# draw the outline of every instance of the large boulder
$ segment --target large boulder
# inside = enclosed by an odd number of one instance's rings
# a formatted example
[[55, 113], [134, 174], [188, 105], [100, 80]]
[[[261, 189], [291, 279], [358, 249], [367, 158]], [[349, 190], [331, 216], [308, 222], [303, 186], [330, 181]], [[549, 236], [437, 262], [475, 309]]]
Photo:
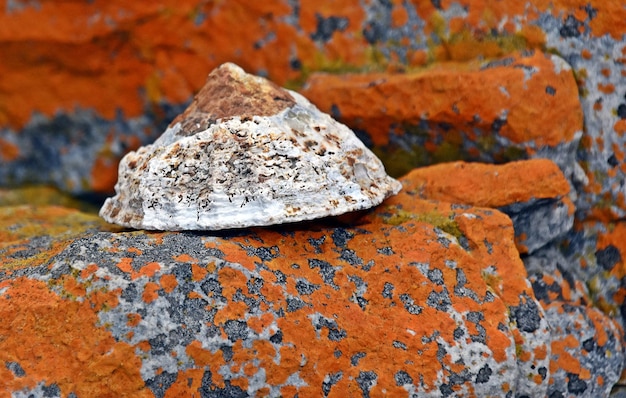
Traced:
[[[15, 394], [54, 395], [178, 396], [195, 394], [291, 396], [295, 394], [316, 396], [377, 395], [468, 396], [545, 396], [550, 393], [580, 396], [606, 396], [619, 378], [624, 357], [620, 330], [612, 318], [569, 296], [537, 296], [517, 250], [513, 223], [504, 213], [490, 209], [429, 199], [419, 172], [402, 179], [405, 190], [347, 226], [339, 220], [219, 233], [122, 231], [78, 212], [56, 207], [2, 207], [2, 228], [10, 232], [0, 250], [0, 336], [0, 389]], [[25, 223], [55, 226], [61, 218], [67, 220], [64, 229], [35, 230], [30, 238], [20, 227]], [[545, 185], [534, 194], [557, 199], [562, 194]], [[516, 165], [531, 174], [536, 161]], [[45, 240], [53, 249], [34, 251]], [[480, 192], [467, 200], [479, 200]]]

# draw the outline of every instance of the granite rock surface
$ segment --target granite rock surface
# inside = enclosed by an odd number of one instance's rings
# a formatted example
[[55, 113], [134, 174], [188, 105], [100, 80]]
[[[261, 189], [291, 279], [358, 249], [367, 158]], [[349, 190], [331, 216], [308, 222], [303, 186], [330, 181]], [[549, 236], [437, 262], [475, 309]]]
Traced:
[[557, 163], [572, 180], [585, 179], [584, 174], [574, 157], [583, 131], [583, 114], [578, 95], [578, 88], [570, 66], [558, 56], [531, 50], [514, 53], [500, 58], [464, 62], [441, 62], [423, 70], [403, 73], [371, 73], [347, 74], [315, 73], [307, 81], [302, 93], [320, 107], [362, 134], [365, 141], [370, 143], [394, 172], [405, 173], [416, 167], [457, 160], [499, 163], [530, 158], [548, 158]]
[[[374, 396], [384, 394], [399, 396], [542, 396], [559, 393], [570, 396], [606, 396], [619, 378], [624, 358], [621, 329], [615, 320], [564, 290], [561, 296], [539, 285], [551, 279], [530, 279], [517, 249], [512, 219], [497, 210], [429, 198], [418, 173], [402, 179], [404, 190], [349, 225], [336, 225], [337, 221], [208, 234], [107, 230], [106, 224], [89, 217], [77, 218], [70, 235], [50, 230], [49, 239], [60, 241], [58, 250], [44, 259], [14, 250], [30, 243], [24, 235], [9, 235], [1, 261], [0, 312], [2, 316], [0, 348], [0, 390], [18, 394], [89, 395], [174, 396], [196, 394], [291, 396], [296, 394], [322, 396]], [[4, 207], [3, 229], [12, 230], [50, 210], [25, 207]], [[533, 194], [558, 199], [563, 193], [546, 185]], [[538, 161], [519, 163], [515, 168], [532, 173]], [[479, 202], [481, 193], [466, 200]], [[47, 233], [36, 231], [37, 240]]]

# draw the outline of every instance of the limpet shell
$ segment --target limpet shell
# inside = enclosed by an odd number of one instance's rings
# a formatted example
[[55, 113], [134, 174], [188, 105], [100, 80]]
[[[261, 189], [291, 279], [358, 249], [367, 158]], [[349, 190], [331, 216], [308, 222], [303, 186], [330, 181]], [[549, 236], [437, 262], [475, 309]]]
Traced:
[[120, 162], [115, 196], [106, 200], [99, 214], [108, 222], [138, 229], [163, 230], [216, 230], [287, 223], [343, 214], [376, 206], [386, 198], [399, 192], [402, 184], [387, 175], [381, 162], [347, 127], [323, 113], [298, 93], [281, 88], [266, 79], [247, 74], [238, 66], [227, 62], [209, 74], [206, 84], [196, 96], [190, 106], [170, 124], [166, 131], [153, 143], [126, 155]]

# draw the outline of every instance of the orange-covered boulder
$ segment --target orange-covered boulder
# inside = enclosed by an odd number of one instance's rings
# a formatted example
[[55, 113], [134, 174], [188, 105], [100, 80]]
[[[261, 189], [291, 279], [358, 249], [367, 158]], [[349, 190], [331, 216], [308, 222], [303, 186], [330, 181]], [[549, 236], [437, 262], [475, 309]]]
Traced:
[[321, 73], [313, 74], [307, 81], [302, 93], [318, 106], [359, 132], [389, 166], [392, 173], [403, 173], [415, 167], [453, 160], [468, 160], [498, 163], [537, 156], [560, 159], [564, 169], [572, 169], [576, 166], [573, 154], [582, 133], [583, 115], [578, 96], [578, 88], [570, 67], [560, 57], [536, 51], [512, 54], [500, 59], [459, 63], [439, 63], [425, 69], [400, 73], [336, 74]]
[[[90, 232], [78, 238], [68, 236], [60, 253], [46, 260], [15, 254], [10, 243], [0, 264], [2, 270], [19, 268], [14, 273], [0, 273], [0, 334], [8, 337], [0, 341], [0, 390], [36, 394], [53, 390], [59, 395], [97, 390], [99, 394], [176, 396], [207, 392], [235, 395], [408, 395], [412, 394], [498, 396], [509, 393], [543, 396], [552, 391], [567, 393], [570, 379], [583, 380], [586, 393], [606, 394], [617, 380], [623, 359], [620, 333], [611, 319], [582, 305], [577, 309], [605, 327], [601, 330], [584, 327], [582, 335], [599, 348], [570, 369], [567, 380], [558, 378], [563, 353], [553, 330], [576, 320], [566, 313], [546, 315], [534, 293], [514, 242], [513, 223], [497, 210], [422, 199], [418, 193], [419, 177], [403, 178], [404, 190], [349, 225], [340, 225], [338, 220], [213, 234], [190, 233]], [[2, 222], [9, 230], [34, 216], [22, 213]], [[569, 338], [566, 343], [581, 348], [583, 341]], [[64, 367], [46, 365], [63, 359]], [[36, 232], [40, 239], [46, 240], [46, 232]]]
[[496, 208], [510, 216], [514, 224], [517, 248], [522, 254], [530, 253], [550, 244], [556, 244], [571, 231], [574, 223], [575, 207], [570, 197], [573, 193], [567, 180], [557, 165], [548, 159], [522, 160], [499, 165], [461, 162], [444, 163], [411, 171], [407, 177], [412, 183], [404, 189], [413, 190], [422, 198], [483, 207]]

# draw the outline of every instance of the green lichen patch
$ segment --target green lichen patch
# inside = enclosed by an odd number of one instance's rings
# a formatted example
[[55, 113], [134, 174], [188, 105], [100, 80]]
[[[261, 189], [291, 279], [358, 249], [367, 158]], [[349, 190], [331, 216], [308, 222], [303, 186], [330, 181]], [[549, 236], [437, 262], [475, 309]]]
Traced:
[[446, 216], [438, 212], [418, 213], [409, 212], [399, 209], [394, 211], [394, 214], [384, 217], [384, 222], [387, 224], [396, 226], [404, 223], [408, 221], [416, 221], [430, 224], [435, 227], [457, 238], [464, 236], [458, 225], [454, 220], [452, 215]]

